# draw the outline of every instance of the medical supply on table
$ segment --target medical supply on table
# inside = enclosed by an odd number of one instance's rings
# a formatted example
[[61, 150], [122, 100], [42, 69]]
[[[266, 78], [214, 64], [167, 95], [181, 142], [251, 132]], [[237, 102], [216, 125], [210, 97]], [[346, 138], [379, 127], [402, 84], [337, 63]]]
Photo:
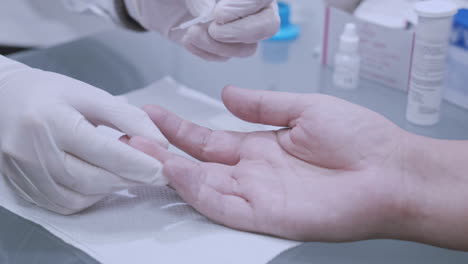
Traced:
[[[5, 177], [0, 174], [0, 205], [13, 212], [42, 226], [61, 239], [88, 254], [101, 263], [123, 264], [134, 263], [266, 263], [283, 251], [299, 243], [291, 241], [238, 231], [215, 224], [201, 215], [185, 202], [170, 187], [140, 186], [112, 194], [88, 210], [69, 216], [62, 216], [42, 209], [19, 198], [16, 192], [7, 183]], [[238, 120], [224, 119], [219, 116], [232, 116], [221, 102], [184, 86], [168, 77], [145, 88], [127, 94], [129, 102], [137, 106], [152, 104], [160, 105], [193, 122], [215, 129], [266, 130], [271, 128]], [[171, 147], [171, 150], [187, 157], [181, 151]]]
[[368, 22], [391, 28], [405, 29], [411, 25], [417, 25], [418, 16], [414, 10], [413, 5], [417, 0], [363, 0], [353, 13], [356, 17]]
[[276, 91], [281, 84], [284, 70], [285, 70], [283, 66], [289, 61], [289, 51], [291, 46], [300, 36], [300, 27], [291, 23], [290, 18], [291, 20], [292, 10], [291, 5], [285, 2], [278, 2], [278, 10], [281, 21], [280, 30], [271, 38], [262, 42], [261, 49], [262, 47], [262, 59], [265, 64], [262, 68], [265, 76], [265, 80], [267, 80], [266, 89]]
[[289, 51], [289, 47], [290, 43], [298, 38], [300, 34], [300, 27], [290, 22], [291, 12], [291, 5], [284, 2], [279, 2], [278, 5], [279, 9], [279, 13], [281, 21], [280, 30], [271, 38], [263, 42], [263, 50], [262, 57], [265, 62], [270, 63], [284, 63], [288, 61]]
[[278, 4], [279, 10], [280, 20], [281, 18], [280, 30], [273, 37], [266, 41], [290, 41], [295, 40], [299, 37], [300, 33], [300, 28], [296, 25], [291, 23], [290, 19], [291, 17], [291, 6], [288, 4], [284, 2], [279, 2]]
[[431, 0], [415, 3], [414, 7], [418, 15], [418, 24], [416, 28], [413, 59], [410, 83], [406, 116], [407, 120], [413, 124], [427, 126], [436, 124], [439, 122], [444, 83], [447, 72], [447, 56], [453, 16], [457, 9], [455, 5], [449, 1], [439, 0]]
[[360, 75], [360, 63], [361, 61], [359, 53], [359, 41], [360, 41], [355, 24], [350, 23], [346, 25], [344, 31], [340, 38], [340, 42], [339, 49], [335, 57], [334, 71], [333, 78], [334, 85], [338, 88], [349, 89], [355, 89], [358, 87]]
[[468, 109], [468, 34], [468, 9], [461, 9], [456, 15], [454, 20], [452, 36], [449, 51], [447, 85], [444, 96], [446, 100], [457, 105]]
[[303, 25], [315, 23], [314, 18], [314, 14], [316, 14], [317, 3], [315, 1], [293, 0], [285, 0], [281, 2], [288, 3], [291, 7], [291, 22], [295, 24]]
[[391, 28], [366, 21], [355, 16], [354, 9], [349, 12], [338, 8], [332, 8], [328, 7], [325, 12], [325, 16], [322, 59], [322, 64], [333, 68], [335, 55], [338, 51], [340, 44], [340, 37], [346, 24], [353, 23], [359, 28], [361, 65], [360, 73], [361, 77], [398, 90], [407, 91], [411, 65], [412, 47], [415, 32], [411, 29]]

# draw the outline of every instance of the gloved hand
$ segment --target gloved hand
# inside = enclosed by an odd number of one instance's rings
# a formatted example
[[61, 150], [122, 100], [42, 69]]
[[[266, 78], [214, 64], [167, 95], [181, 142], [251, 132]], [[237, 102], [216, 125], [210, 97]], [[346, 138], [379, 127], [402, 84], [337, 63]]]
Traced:
[[132, 186], [146, 184], [166, 184], [160, 173], [161, 164], [145, 154], [131, 148], [117, 139], [114, 140], [97, 131], [96, 125], [107, 125], [130, 135], [143, 135], [154, 139], [167, 147], [167, 142], [161, 135], [159, 131], [144, 112], [101, 90], [76, 80], [57, 74], [34, 69], [0, 56], [0, 171], [23, 198], [42, 207], [61, 214], [71, 214], [91, 206], [108, 194]]
[[[280, 22], [276, 0], [221, 0], [217, 2], [213, 0], [124, 0], [131, 16], [147, 29], [157, 31], [175, 41], [180, 43], [192, 53], [207, 60], [216, 61], [224, 61], [232, 57], [248, 57], [255, 53], [258, 42], [272, 36], [278, 31]], [[194, 18], [210, 14], [214, 11], [215, 20], [211, 23], [193, 26], [184, 30], [172, 30], [181, 24]]]

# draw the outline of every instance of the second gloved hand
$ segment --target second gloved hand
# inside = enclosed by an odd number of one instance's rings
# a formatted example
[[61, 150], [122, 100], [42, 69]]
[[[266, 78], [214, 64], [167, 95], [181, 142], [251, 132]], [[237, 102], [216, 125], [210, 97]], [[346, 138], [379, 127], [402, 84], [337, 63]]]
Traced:
[[[278, 31], [280, 23], [276, 0], [221, 0], [217, 2], [213, 0], [124, 0], [131, 16], [147, 29], [157, 31], [175, 41], [180, 43], [192, 53], [207, 60], [216, 61], [224, 61], [232, 57], [248, 57], [255, 53], [258, 42], [271, 37]], [[183, 30], [172, 30], [181, 24], [197, 17], [210, 15], [214, 13], [214, 21], [207, 24], [196, 25]]]
[[98, 132], [96, 126], [103, 125], [115, 128], [129, 135], [144, 135], [157, 141], [166, 146], [167, 142], [161, 135], [159, 131], [144, 112], [101, 90], [76, 80], [57, 74], [34, 69], [0, 56], [0, 171], [23, 198], [46, 209], [63, 214], [75, 213], [92, 205], [110, 193], [133, 186], [145, 184], [165, 184], [160, 172], [161, 164], [148, 156], [129, 147], [116, 139], [112, 139]]

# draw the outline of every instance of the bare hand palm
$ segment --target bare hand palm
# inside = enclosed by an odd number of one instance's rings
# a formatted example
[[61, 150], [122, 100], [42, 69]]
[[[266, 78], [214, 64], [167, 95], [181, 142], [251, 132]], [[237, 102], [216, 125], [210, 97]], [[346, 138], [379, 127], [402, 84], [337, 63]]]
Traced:
[[165, 173], [181, 196], [203, 214], [220, 223], [239, 229], [301, 240], [342, 241], [368, 238], [377, 235], [372, 232], [390, 217], [384, 212], [396, 202], [391, 191], [398, 186], [400, 179], [380, 173], [382, 167], [395, 168], [398, 161], [399, 142], [393, 139], [401, 130], [376, 113], [336, 98], [320, 95], [299, 95], [252, 91], [229, 88], [224, 91], [225, 105], [239, 118], [252, 122], [287, 127], [283, 130], [246, 133], [209, 130], [183, 120], [159, 107], [147, 107], [146, 111], [170, 142], [201, 161], [197, 163], [168, 152], [157, 145], [141, 138], [131, 139], [130, 144], [162, 161], [165, 166]]

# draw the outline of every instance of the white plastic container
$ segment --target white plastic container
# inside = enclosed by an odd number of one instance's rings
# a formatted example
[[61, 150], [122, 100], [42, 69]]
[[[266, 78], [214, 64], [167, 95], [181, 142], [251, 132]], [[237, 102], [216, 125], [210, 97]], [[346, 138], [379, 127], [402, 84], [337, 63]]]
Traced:
[[437, 124], [440, 119], [440, 108], [442, 100], [444, 82], [447, 70], [447, 57], [449, 41], [453, 16], [457, 12], [457, 7], [451, 1], [443, 0], [432, 0], [415, 3], [414, 7], [418, 15], [418, 24], [416, 28], [414, 50], [406, 116], [407, 120], [412, 123], [417, 125], [428, 126]]
[[334, 72], [333, 79], [334, 84], [337, 88], [348, 89], [355, 89], [358, 87], [360, 75], [360, 61], [361, 63], [359, 52], [359, 37], [357, 32], [356, 25], [352, 23], [346, 24], [344, 32], [340, 38], [339, 50], [335, 56]]

